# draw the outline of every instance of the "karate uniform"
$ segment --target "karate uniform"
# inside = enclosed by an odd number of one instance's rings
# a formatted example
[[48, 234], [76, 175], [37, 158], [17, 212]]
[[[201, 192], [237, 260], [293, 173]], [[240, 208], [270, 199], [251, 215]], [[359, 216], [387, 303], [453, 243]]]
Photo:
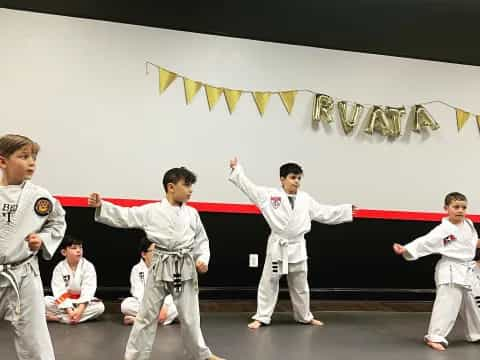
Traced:
[[102, 206], [96, 209], [95, 220], [111, 226], [125, 228], [139, 228], [144, 230], [149, 240], [156, 244], [142, 302], [127, 344], [125, 354], [125, 360], [149, 360], [157, 329], [158, 315], [167, 295], [171, 294], [179, 313], [179, 318], [181, 325], [181, 335], [188, 356], [193, 359], [202, 360], [209, 358], [211, 353], [204, 340], [200, 326], [200, 318], [198, 294], [198, 283], [195, 262], [199, 260], [208, 265], [210, 256], [209, 242], [198, 212], [188, 205], [173, 206], [165, 198], [163, 201], [142, 206], [127, 208], [117, 206], [102, 200]]
[[38, 266], [37, 254], [29, 250], [28, 243], [25, 238], [30, 234], [37, 233], [42, 240], [42, 255], [46, 260], [51, 259], [62, 239], [66, 230], [65, 213], [58, 201], [46, 190], [27, 181], [21, 185], [0, 186], [0, 318], [10, 321], [14, 329], [14, 341], [18, 360], [51, 360], [55, 358], [52, 345], [45, 318], [45, 310], [43, 300], [43, 289]]
[[257, 303], [257, 311], [253, 318], [265, 324], [269, 324], [278, 298], [279, 286], [279, 280], [282, 275], [287, 275], [288, 284], [295, 320], [302, 323], [309, 323], [313, 318], [310, 309], [310, 293], [307, 276], [307, 259], [306, 242], [304, 237], [311, 229], [311, 221], [316, 221], [327, 224], [337, 224], [353, 220], [352, 213], [352, 205], [348, 204], [336, 206], [321, 205], [305, 192], [300, 191], [292, 198], [282, 189], [257, 186], [250, 181], [244, 173], [242, 166], [238, 163], [228, 179], [239, 188], [260, 210], [271, 229], [271, 233], [268, 239], [265, 263], [258, 290]]
[[441, 223], [427, 234], [413, 241], [405, 246], [404, 258], [408, 260], [414, 260], [434, 253], [442, 255], [435, 268], [435, 281], [437, 290], [429, 327], [425, 340], [442, 344], [448, 346], [446, 338], [452, 329], [459, 314], [464, 319], [466, 339], [470, 341], [480, 340], [480, 313], [475, 301], [472, 287], [475, 283], [475, 265], [474, 258], [478, 239], [478, 235], [471, 221], [467, 218], [459, 227], [452, 223], [445, 217]]
[[[130, 277], [131, 291], [132, 296], [124, 299], [121, 304], [121, 311], [124, 315], [137, 316], [144, 293], [144, 292], [149, 270], [144, 260], [142, 259], [132, 268]], [[178, 314], [175, 304], [171, 295], [166, 295], [163, 306], [167, 306], [167, 316], [162, 325], [169, 325], [177, 318]]]
[[65, 309], [73, 309], [79, 305], [85, 303], [86, 307], [82, 315], [79, 320], [80, 323], [88, 320], [97, 318], [102, 315], [105, 310], [103, 302], [95, 297], [97, 285], [97, 277], [94, 265], [84, 258], [81, 258], [75, 271], [71, 269], [66, 259], [58, 263], [54, 270], [52, 278], [51, 285], [53, 296], [46, 296], [45, 299], [47, 311], [59, 317], [61, 323], [70, 323], [70, 319]]

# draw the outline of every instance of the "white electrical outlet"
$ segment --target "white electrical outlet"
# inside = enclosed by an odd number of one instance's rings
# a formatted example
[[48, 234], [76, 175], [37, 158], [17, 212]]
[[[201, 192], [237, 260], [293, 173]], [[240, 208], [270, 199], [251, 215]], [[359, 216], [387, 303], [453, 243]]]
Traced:
[[249, 257], [249, 267], [256, 268], [258, 267], [258, 254], [250, 254]]

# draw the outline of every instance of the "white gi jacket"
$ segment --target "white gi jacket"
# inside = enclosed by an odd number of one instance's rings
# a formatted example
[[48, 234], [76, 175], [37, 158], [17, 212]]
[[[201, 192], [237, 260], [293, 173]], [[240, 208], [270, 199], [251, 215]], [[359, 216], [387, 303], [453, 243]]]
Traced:
[[[176, 273], [180, 273], [182, 281], [193, 279], [195, 282], [197, 275], [195, 262], [199, 260], [208, 265], [210, 257], [209, 241], [197, 210], [185, 204], [181, 206], [173, 206], [165, 199], [160, 202], [134, 207], [124, 207], [118, 206], [103, 200], [101, 207], [96, 209], [95, 220], [110, 226], [125, 228], [139, 228], [144, 230], [149, 240], [156, 244], [156, 248], [150, 270], [154, 272], [155, 279], [172, 282]], [[181, 264], [177, 267], [178, 261]]]
[[260, 210], [272, 230], [268, 240], [267, 250], [271, 255], [273, 262], [281, 262], [281, 274], [288, 274], [288, 263], [298, 263], [307, 259], [306, 243], [304, 237], [311, 229], [311, 221], [316, 221], [327, 224], [337, 224], [353, 220], [352, 205], [348, 204], [333, 206], [321, 205], [305, 192], [297, 191], [294, 209], [292, 208], [285, 191], [280, 188], [261, 187], [254, 184], [246, 176], [241, 165], [238, 163], [228, 179], [239, 188]]
[[81, 258], [74, 273], [66, 261], [66, 259], [58, 263], [54, 270], [51, 283], [51, 287], [57, 306], [61, 309], [73, 308], [74, 304], [88, 303], [94, 299], [97, 286], [97, 278], [95, 269], [93, 264], [84, 258]]
[[438, 225], [427, 234], [416, 239], [405, 246], [406, 252], [403, 257], [407, 260], [415, 260], [421, 257], [433, 254], [438, 254], [443, 255], [436, 265], [435, 274], [435, 282], [437, 286], [448, 284], [456, 284], [471, 289], [473, 272], [475, 264], [473, 260], [475, 256], [478, 239], [478, 235], [470, 219], [465, 219], [466, 233], [460, 231], [459, 227], [451, 223], [447, 218], [443, 218], [441, 224]]

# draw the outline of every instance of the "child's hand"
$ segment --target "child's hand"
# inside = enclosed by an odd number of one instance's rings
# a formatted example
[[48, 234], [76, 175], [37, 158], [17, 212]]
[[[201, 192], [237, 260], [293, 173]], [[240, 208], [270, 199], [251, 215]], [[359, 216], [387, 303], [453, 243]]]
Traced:
[[92, 193], [89, 195], [88, 202], [88, 206], [91, 207], [97, 208], [101, 207], [101, 199], [100, 194], [96, 193]]
[[199, 260], [199, 261], [196, 262], [196, 267], [198, 272], [201, 273], [206, 273], [208, 270], [208, 265], [204, 263], [205, 262]]
[[234, 159], [230, 160], [230, 167], [233, 171], [235, 169], [238, 164], [238, 160], [236, 156]]
[[66, 311], [67, 313], [69, 318], [69, 322], [72, 324], [76, 324], [78, 322], [75, 319], [75, 310], [72, 308], [67, 308]]
[[39, 251], [42, 245], [42, 241], [38, 234], [31, 234], [26, 237], [26, 241], [28, 242], [29, 249], [33, 252]]
[[85, 304], [81, 304], [77, 306], [77, 307], [74, 311], [73, 317], [72, 318], [75, 322], [76, 323], [80, 322], [80, 320], [85, 310], [86, 306]]
[[393, 246], [393, 248], [394, 252], [398, 255], [402, 255], [406, 252], [405, 247], [399, 244], [395, 243]]

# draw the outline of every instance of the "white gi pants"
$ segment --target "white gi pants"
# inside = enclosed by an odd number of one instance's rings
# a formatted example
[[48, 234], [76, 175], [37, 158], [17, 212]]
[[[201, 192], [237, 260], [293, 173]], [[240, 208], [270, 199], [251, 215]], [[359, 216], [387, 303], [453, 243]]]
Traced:
[[[128, 297], [123, 300], [121, 304], [121, 310], [122, 314], [136, 317], [139, 311], [140, 306], [141, 302], [137, 298], [133, 297]], [[171, 296], [167, 296], [164, 302], [163, 306], [167, 306], [167, 316], [165, 320], [161, 325], [168, 325], [172, 324], [174, 320], [178, 317], [178, 313], [175, 305]]]
[[173, 282], [155, 281], [155, 276], [149, 275], [145, 289], [145, 293], [127, 343], [125, 354], [125, 360], [148, 360], [151, 354], [154, 340], [156, 336], [158, 317], [159, 312], [166, 296], [171, 293], [178, 312], [182, 339], [188, 358], [196, 360], [204, 360], [209, 358], [212, 354], [206, 345], [200, 327], [200, 316], [198, 294], [198, 289], [195, 288], [193, 280], [187, 280], [183, 282], [183, 289], [180, 294], [174, 293]]
[[425, 337], [426, 341], [441, 343], [448, 347], [448, 342], [446, 338], [452, 329], [459, 314], [462, 318], [464, 322], [464, 328], [466, 340], [472, 342], [480, 340], [480, 312], [477, 306], [472, 292], [463, 287], [454, 284], [450, 285], [440, 285], [437, 289], [436, 296], [431, 316], [428, 333]]
[[[308, 323], [314, 318], [310, 310], [310, 292], [308, 282], [307, 260], [296, 263], [292, 263], [288, 264], [288, 270], [287, 279], [289, 292], [292, 304], [294, 318], [297, 322], [304, 323]], [[278, 297], [280, 276], [272, 272], [271, 256], [267, 254], [258, 290], [257, 299], [257, 312], [252, 318], [265, 324], [270, 324], [272, 315], [276, 305]], [[278, 268], [281, 269], [281, 263]]]
[[[97, 299], [94, 299], [88, 303], [78, 323], [86, 322], [85, 321], [98, 318], [104, 313], [105, 307], [102, 301]], [[46, 311], [56, 315], [61, 323], [69, 324], [70, 320], [68, 315], [64, 309], [60, 309], [55, 302], [55, 298], [51, 296], [46, 296], [45, 299]]]
[[36, 262], [36, 258], [25, 264], [20, 266], [14, 270], [18, 282], [20, 298], [20, 312], [16, 314], [17, 298], [15, 290], [3, 277], [0, 277], [0, 318], [11, 322], [14, 332], [14, 343], [18, 360], [55, 360], [53, 348], [47, 326], [45, 315], [45, 309], [43, 299], [43, 287]]

